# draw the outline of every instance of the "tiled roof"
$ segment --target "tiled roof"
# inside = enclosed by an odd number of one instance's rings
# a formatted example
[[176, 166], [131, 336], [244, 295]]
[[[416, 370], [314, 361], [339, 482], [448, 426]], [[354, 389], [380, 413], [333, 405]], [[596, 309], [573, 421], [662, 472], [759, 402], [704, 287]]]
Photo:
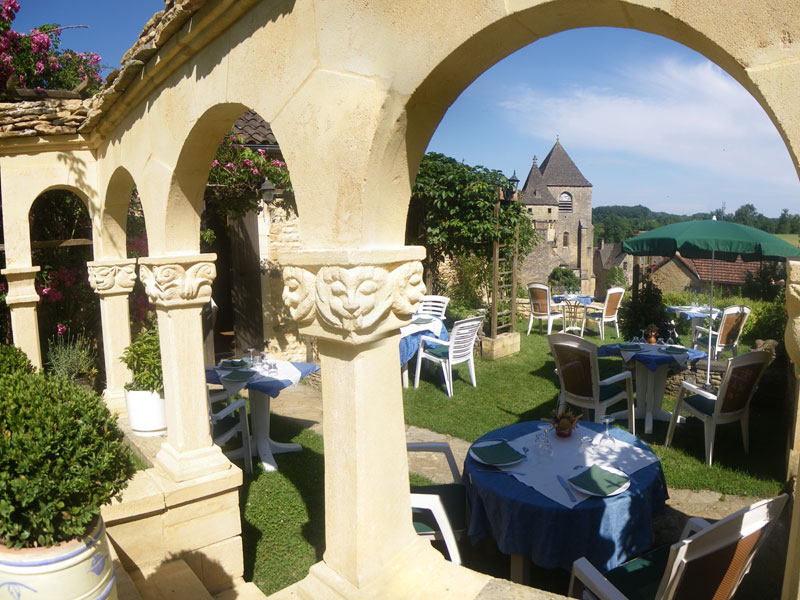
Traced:
[[[738, 256], [736, 262], [730, 262], [719, 260], [714, 260], [714, 283], [724, 285], [743, 285], [745, 281], [745, 274], [749, 272], [756, 276], [760, 267], [760, 262], [744, 262]], [[687, 259], [677, 253], [672, 257], [666, 258], [656, 265], [654, 271], [674, 260], [680, 262], [693, 274], [703, 282], [710, 283], [712, 263], [711, 259]]]
[[254, 111], [248, 110], [235, 122], [234, 127], [237, 133], [242, 136], [243, 144], [254, 145], [277, 145], [277, 142], [269, 124]]
[[558, 203], [549, 190], [546, 185], [537, 164], [536, 156], [534, 156], [532, 166], [530, 171], [520, 193], [520, 203], [527, 205], [548, 205], [557, 206]]
[[607, 243], [601, 248], [597, 248], [596, 251], [599, 256], [602, 265], [604, 269], [608, 269], [614, 266], [619, 266], [628, 255], [622, 249], [622, 243]]
[[583, 176], [566, 152], [558, 139], [550, 152], [541, 164], [540, 170], [547, 186], [585, 187], [592, 187], [591, 183]]

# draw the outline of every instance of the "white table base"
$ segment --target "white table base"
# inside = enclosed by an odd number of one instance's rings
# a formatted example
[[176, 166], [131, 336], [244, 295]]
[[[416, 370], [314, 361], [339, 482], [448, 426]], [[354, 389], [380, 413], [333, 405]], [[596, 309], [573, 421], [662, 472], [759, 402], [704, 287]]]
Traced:
[[270, 438], [270, 396], [252, 388], [249, 392], [251, 418], [253, 433], [251, 444], [253, 454], [258, 456], [265, 471], [272, 472], [279, 470], [273, 455], [283, 453], [302, 451], [302, 445], [295, 443], [288, 443], [276, 442]]
[[[653, 421], [659, 421], [670, 422], [673, 413], [662, 409], [663, 399], [668, 371], [670, 365], [666, 363], [658, 366], [653, 372], [640, 362], [636, 360], [635, 369], [635, 384], [636, 400], [634, 412], [635, 418], [644, 419], [644, 434], [651, 434], [653, 430]], [[627, 418], [627, 411], [620, 411], [611, 415], [617, 418]], [[686, 419], [679, 417], [678, 422], [683, 423]]]

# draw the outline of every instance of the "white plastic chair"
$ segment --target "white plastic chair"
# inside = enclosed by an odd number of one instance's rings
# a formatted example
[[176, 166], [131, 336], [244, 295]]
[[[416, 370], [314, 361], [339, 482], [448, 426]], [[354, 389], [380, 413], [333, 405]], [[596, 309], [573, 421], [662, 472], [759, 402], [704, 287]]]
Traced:
[[728, 360], [726, 369], [718, 393], [714, 394], [686, 381], [681, 384], [666, 436], [665, 447], [670, 446], [680, 410], [684, 409], [701, 420], [704, 424], [706, 465], [711, 467], [716, 425], [740, 421], [745, 452], [749, 453], [749, 408], [752, 397], [765, 370], [772, 360], [772, 355], [765, 351], [752, 351]]
[[547, 335], [551, 335], [553, 322], [557, 319], [562, 319], [562, 332], [564, 329], [564, 316], [562, 312], [552, 310], [553, 306], [561, 306], [552, 304], [550, 287], [544, 284], [538, 283], [528, 283], [527, 288], [529, 297], [531, 314], [530, 315], [527, 333], [528, 336], [531, 330], [532, 324], [535, 319], [539, 321], [540, 333], [542, 332], [542, 322], [547, 321]]
[[[440, 364], [444, 375], [447, 393], [449, 397], [453, 397], [452, 367], [465, 361], [468, 365], [472, 386], [476, 387], [473, 350], [475, 340], [485, 317], [474, 317], [459, 321], [454, 324], [449, 341], [445, 341], [429, 336], [421, 336], [418, 347], [414, 388], [418, 388], [422, 360], [426, 359]], [[425, 342], [430, 342], [437, 345], [430, 347], [425, 347]]]
[[250, 475], [253, 471], [252, 453], [246, 402], [244, 398], [233, 400], [230, 394], [224, 389], [212, 389], [207, 386], [207, 397], [210, 422], [213, 442], [221, 447], [238, 434], [242, 441], [242, 448], [224, 452], [230, 459], [237, 458], [243, 455], [245, 470]]
[[[560, 383], [559, 401], [557, 411], [562, 414], [567, 403], [594, 411], [594, 422], [601, 423], [608, 407], [623, 399], [627, 401], [628, 426], [631, 433], [635, 435], [635, 422], [632, 387], [632, 372], [625, 370], [618, 374], [603, 380], [599, 380], [599, 367], [597, 359], [597, 346], [591, 342], [572, 334], [564, 333], [556, 333], [547, 337]], [[625, 381], [625, 388], [621, 389], [613, 384]]]
[[457, 542], [463, 535], [466, 530], [466, 492], [452, 450], [447, 442], [419, 442], [406, 444], [409, 452], [438, 452], [443, 454], [447, 460], [453, 479], [453, 483], [418, 486], [411, 486], [411, 502], [413, 523], [417, 534], [430, 540], [443, 540], [452, 563], [461, 564]]
[[613, 323], [615, 327], [617, 337], [619, 337], [618, 318], [618, 312], [625, 290], [620, 287], [615, 287], [607, 290], [605, 301], [604, 300], [602, 311], [593, 310], [589, 307], [585, 310], [581, 326], [581, 337], [583, 337], [587, 319], [598, 323], [601, 340], [604, 340], [604, 331], [606, 323]]
[[750, 568], [754, 556], [774, 526], [788, 498], [785, 493], [775, 498], [760, 501], [712, 524], [700, 518], [689, 519], [679, 541], [670, 547], [657, 548], [604, 574], [583, 557], [574, 562], [568, 595], [572, 598], [592, 597], [602, 600], [626, 600], [631, 597], [657, 600], [712, 599], [726, 600], [732, 597]]
[[421, 308], [416, 312], [431, 315], [444, 320], [446, 308], [450, 300], [448, 297], [435, 295], [427, 295], [423, 297]]
[[[714, 333], [712, 325], [711, 342], [712, 350], [708, 350], [715, 361], [725, 351], [731, 349], [733, 356], [737, 356], [738, 341], [751, 311], [749, 307], [742, 305], [726, 307], [722, 313], [718, 330]], [[697, 326], [692, 331], [694, 348], [702, 347], [709, 348], [709, 328]]]

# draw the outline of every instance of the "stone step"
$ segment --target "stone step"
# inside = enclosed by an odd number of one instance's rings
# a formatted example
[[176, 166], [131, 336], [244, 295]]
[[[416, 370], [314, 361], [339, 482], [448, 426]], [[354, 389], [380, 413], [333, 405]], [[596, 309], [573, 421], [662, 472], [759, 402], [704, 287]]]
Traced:
[[160, 565], [150, 573], [144, 574], [140, 571], [135, 571], [130, 574], [141, 596], [141, 600], [214, 600], [184, 560], [177, 559]]
[[221, 592], [214, 596], [214, 600], [266, 600], [266, 597], [255, 584], [248, 582], [247, 583], [243, 583], [231, 589]]

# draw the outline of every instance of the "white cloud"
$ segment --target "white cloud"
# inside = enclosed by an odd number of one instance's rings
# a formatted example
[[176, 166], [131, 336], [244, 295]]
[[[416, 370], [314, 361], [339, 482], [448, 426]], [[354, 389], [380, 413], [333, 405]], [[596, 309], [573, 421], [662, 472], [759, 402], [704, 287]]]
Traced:
[[553, 87], [523, 85], [515, 90], [501, 104], [511, 122], [533, 137], [550, 140], [558, 133], [571, 152], [580, 149], [601, 153], [641, 157], [675, 166], [688, 167], [740, 180], [757, 181], [764, 185], [797, 186], [798, 182], [788, 153], [777, 131], [763, 110], [744, 88], [711, 62], [682, 61], [666, 58], [643, 66], [631, 66], [608, 74], [608, 85], [601, 87], [566, 86], [553, 92]]

